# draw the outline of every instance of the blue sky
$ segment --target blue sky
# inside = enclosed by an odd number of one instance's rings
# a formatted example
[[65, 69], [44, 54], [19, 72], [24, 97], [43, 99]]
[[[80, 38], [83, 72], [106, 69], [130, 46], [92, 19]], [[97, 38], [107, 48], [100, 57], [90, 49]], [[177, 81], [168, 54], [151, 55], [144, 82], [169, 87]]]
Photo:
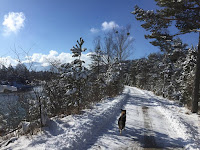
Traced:
[[[29, 52], [28, 54], [33, 59], [42, 61], [41, 59], [48, 57], [57, 57], [59, 54], [59, 58], [65, 54], [62, 53], [71, 53], [70, 48], [76, 44], [76, 40], [82, 37], [85, 41], [84, 47], [88, 48], [88, 52], [93, 49], [93, 38], [101, 34], [112, 25], [120, 26], [125, 26], [128, 24], [132, 25], [131, 36], [135, 39], [134, 43], [133, 56], [130, 58], [139, 58], [147, 56], [150, 53], [159, 51], [159, 49], [151, 45], [144, 37], [147, 32], [142, 28], [140, 27], [141, 23], [137, 21], [131, 13], [133, 11], [136, 4], [145, 9], [155, 9], [156, 7], [154, 0], [16, 0], [0, 0], [0, 58], [7, 57], [5, 59], [16, 58], [16, 54], [12, 51], [16, 51], [21, 54], [20, 57], [23, 58], [24, 52]], [[192, 44], [196, 45], [198, 40], [196, 34], [193, 34], [189, 36], [183, 36], [183, 40], [190, 45]], [[18, 24], [12, 24], [17, 20]], [[13, 63], [15, 61], [7, 61]], [[63, 58], [68, 59], [68, 56]]]

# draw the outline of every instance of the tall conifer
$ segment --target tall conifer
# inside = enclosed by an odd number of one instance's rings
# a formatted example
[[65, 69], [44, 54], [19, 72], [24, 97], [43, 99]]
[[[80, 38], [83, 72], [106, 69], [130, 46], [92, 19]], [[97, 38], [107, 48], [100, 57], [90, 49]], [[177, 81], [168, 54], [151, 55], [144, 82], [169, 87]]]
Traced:
[[[137, 6], [135, 6], [135, 11], [131, 13], [136, 14], [136, 19], [144, 22], [141, 27], [145, 28], [148, 32], [149, 30], [151, 34], [144, 36], [147, 38], [154, 39], [151, 43], [156, 46], [159, 46], [163, 51], [167, 51], [171, 41], [172, 41], [173, 37], [179, 35], [194, 32], [199, 32], [199, 38], [197, 60], [195, 75], [195, 77], [192, 100], [192, 112], [194, 113], [198, 112], [199, 91], [200, 77], [200, 22], [200, 2], [197, 0], [155, 0], [160, 8], [159, 10], [153, 11], [148, 10], [146, 11], [142, 9]], [[170, 33], [169, 31], [169, 27], [171, 26], [174, 25], [178, 29], [178, 33]]]

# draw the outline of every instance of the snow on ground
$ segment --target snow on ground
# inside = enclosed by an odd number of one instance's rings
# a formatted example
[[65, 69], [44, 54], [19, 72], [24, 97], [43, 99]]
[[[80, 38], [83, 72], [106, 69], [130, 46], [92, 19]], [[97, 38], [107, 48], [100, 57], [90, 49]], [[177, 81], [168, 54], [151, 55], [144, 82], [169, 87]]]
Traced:
[[[113, 99], [109, 99], [97, 104], [91, 109], [85, 110], [82, 115], [72, 115], [62, 118], [52, 118], [49, 122], [49, 127], [44, 128], [44, 133], [41, 133], [30, 138], [23, 136], [1, 149], [28, 150], [34, 149], [41, 150], [48, 149], [49, 150], [68, 149], [81, 150], [88, 149], [92, 150], [105, 149], [114, 150], [118, 149], [137, 150], [148, 148], [165, 149], [181, 149], [196, 150], [200, 149], [200, 117], [196, 114], [189, 114], [187, 109], [178, 105], [178, 103], [156, 96], [151, 92], [138, 89], [139, 88], [126, 87], [123, 93], [119, 96]], [[119, 117], [121, 108], [127, 110], [127, 119], [125, 129], [120, 136], [117, 124], [117, 120]]]
[[16, 90], [17, 92], [17, 88], [13, 86], [7, 85], [0, 85], [0, 93], [2, 93], [6, 90], [15, 92]]
[[[146, 148], [169, 149], [192, 149], [196, 150], [200, 149], [199, 137], [200, 130], [199, 126], [200, 120], [198, 116], [194, 114], [190, 115], [185, 114], [186, 110], [185, 108], [179, 106], [174, 102], [170, 101], [154, 95], [152, 92], [144, 91], [134, 88], [129, 87], [130, 91], [129, 97], [127, 103], [124, 107], [127, 111], [127, 117], [126, 128], [122, 136], [119, 136], [117, 126], [117, 118], [110, 128], [108, 128], [107, 132], [99, 136], [97, 140], [89, 149], [130, 149], [137, 150]], [[192, 128], [194, 135], [189, 132]], [[188, 126], [184, 126], [190, 124], [190, 128], [187, 130]]]

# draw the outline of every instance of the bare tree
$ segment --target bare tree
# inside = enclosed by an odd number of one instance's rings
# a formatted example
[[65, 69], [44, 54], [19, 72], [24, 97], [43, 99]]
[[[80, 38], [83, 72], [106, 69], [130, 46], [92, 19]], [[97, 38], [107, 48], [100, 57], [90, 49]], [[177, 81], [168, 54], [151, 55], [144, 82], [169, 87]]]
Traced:
[[104, 54], [105, 60], [104, 58], [105, 63], [110, 64], [117, 59], [120, 63], [121, 62], [128, 59], [132, 54], [133, 50], [133, 44], [134, 40], [130, 33], [131, 27], [130, 25], [125, 26], [127, 27], [114, 28], [110, 31], [104, 34], [104, 40], [102, 44], [102, 50]]
[[130, 34], [131, 27], [132, 26], [128, 25], [127, 26], [123, 28], [124, 27], [117, 29], [115, 28], [114, 27], [112, 32], [114, 33], [113, 38], [114, 48], [113, 46], [114, 50], [114, 56], [119, 60], [117, 61], [121, 62], [125, 60], [132, 54], [133, 50], [133, 43], [134, 39], [133, 38]]
[[113, 32], [109, 32], [105, 34], [103, 46], [104, 60], [104, 62], [108, 65], [110, 65], [112, 62], [114, 57], [112, 56], [114, 56], [114, 52], [113, 50], [115, 43], [114, 45], [113, 36]]

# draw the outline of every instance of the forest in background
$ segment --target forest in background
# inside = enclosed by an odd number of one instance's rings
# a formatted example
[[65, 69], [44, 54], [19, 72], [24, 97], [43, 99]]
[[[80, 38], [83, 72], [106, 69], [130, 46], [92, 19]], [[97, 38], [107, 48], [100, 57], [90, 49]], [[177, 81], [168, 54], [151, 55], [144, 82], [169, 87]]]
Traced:
[[[0, 70], [0, 74], [2, 81], [12, 81], [16, 76], [19, 81], [25, 83], [27, 81], [31, 82], [36, 79], [40, 81], [43, 91], [41, 92], [34, 91], [34, 95], [27, 96], [22, 93], [18, 95], [18, 99], [14, 105], [7, 105], [8, 111], [6, 114], [1, 108], [0, 113], [0, 133], [3, 135], [22, 126], [21, 122], [29, 123], [33, 127], [41, 127], [46, 125], [48, 118], [55, 116], [72, 114], [77, 113], [81, 113], [82, 109], [90, 107], [93, 104], [100, 101], [104, 98], [113, 97], [121, 93], [125, 85], [135, 86], [144, 89], [152, 91], [156, 94], [167, 98], [171, 100], [175, 100], [179, 101], [181, 105], [185, 105], [194, 112], [198, 111], [198, 101], [194, 101], [199, 94], [198, 73], [199, 68], [198, 64], [199, 56], [199, 47], [189, 47], [181, 41], [181, 39], [176, 36], [180, 34], [172, 35], [168, 33], [168, 27], [172, 25], [172, 21], [177, 21], [176, 25], [181, 34], [193, 32], [199, 32], [197, 24], [192, 20], [187, 21], [188, 8], [193, 12], [189, 12], [191, 18], [196, 15], [197, 5], [195, 1], [187, 2], [182, 1], [174, 3], [176, 5], [170, 5], [172, 1], [162, 1], [162, 3], [158, 1], [158, 5], [165, 8], [164, 10], [155, 12], [151, 11], [145, 11], [137, 6], [135, 8], [134, 14], [138, 20], [146, 22], [141, 26], [152, 33], [146, 36], [147, 39], [154, 39], [151, 43], [160, 48], [161, 52], [151, 54], [145, 58], [134, 60], [127, 60], [133, 49], [132, 45], [134, 40], [130, 36], [130, 26], [118, 29], [114, 29], [110, 32], [106, 33], [103, 37], [97, 37], [94, 41], [94, 50], [91, 55], [92, 63], [87, 69], [84, 65], [85, 62], [81, 59], [81, 54], [87, 50], [84, 46], [84, 41], [81, 37], [71, 51], [75, 60], [70, 63], [60, 64], [56, 62], [51, 63], [54, 71], [46, 72], [36, 72], [28, 70], [23, 64], [16, 65], [16, 68], [2, 66]], [[172, 8], [174, 10], [169, 13]]]
[[[130, 41], [128, 27], [122, 31], [116, 31], [114, 30], [103, 38], [95, 38], [94, 42], [95, 50], [91, 55], [92, 63], [88, 69], [84, 65], [84, 61], [81, 60], [81, 53], [86, 50], [83, 46], [84, 42], [82, 38], [78, 40], [76, 45], [71, 50], [76, 59], [70, 63], [53, 65], [54, 71], [36, 72], [28, 70], [25, 65], [21, 64], [17, 65], [14, 69], [11, 65], [7, 69], [5, 66], [0, 69], [0, 74], [3, 80], [10, 82], [14, 78], [25, 84], [26, 81], [39, 83], [43, 90], [39, 92], [34, 91], [34, 94], [30, 94], [28, 95], [22, 92], [17, 94], [18, 99], [14, 104], [16, 105], [7, 104], [8, 111], [5, 115], [4, 109], [1, 109], [1, 129], [2, 133], [6, 133], [17, 128], [22, 121], [30, 122], [34, 122], [35, 127], [45, 126], [47, 118], [59, 115], [67, 115], [76, 113], [80, 113], [82, 109], [89, 107], [107, 97], [114, 97], [122, 92], [124, 85], [134, 86], [146, 90], [152, 91], [156, 94], [172, 100], [179, 101], [181, 105], [184, 105], [191, 109], [192, 97], [192, 92], [194, 81], [194, 74], [196, 63], [197, 51], [195, 47], [188, 48], [179, 38], [174, 40], [171, 45], [171, 50], [167, 53], [151, 53], [148, 57], [134, 60], [126, 60], [125, 54], [129, 53], [132, 48], [132, 41]], [[116, 34], [122, 34], [127, 37], [126, 43], [130, 49], [121, 50], [122, 54], [115, 55], [117, 50], [115, 41], [112, 40]]]

